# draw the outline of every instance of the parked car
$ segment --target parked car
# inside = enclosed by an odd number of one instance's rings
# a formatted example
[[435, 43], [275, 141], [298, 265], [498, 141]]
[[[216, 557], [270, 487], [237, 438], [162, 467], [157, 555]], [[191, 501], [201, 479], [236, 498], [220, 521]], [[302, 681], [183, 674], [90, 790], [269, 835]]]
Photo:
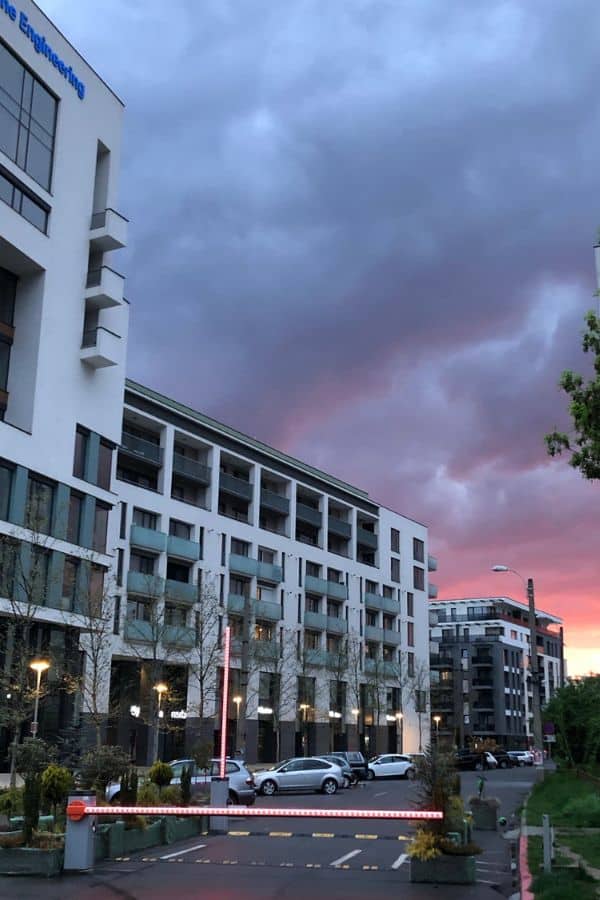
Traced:
[[414, 779], [415, 775], [415, 768], [413, 762], [408, 756], [396, 754], [383, 754], [373, 758], [368, 764], [367, 780], [372, 780], [376, 778], [401, 778]]
[[518, 762], [511, 757], [504, 749], [497, 748], [493, 750], [493, 755], [497, 763], [498, 767], [504, 769], [518, 766]]
[[[234, 805], [242, 805], [249, 806], [254, 804], [256, 795], [253, 775], [248, 771], [243, 762], [227, 758], [226, 763], [226, 774], [229, 779], [229, 802]], [[192, 759], [177, 759], [169, 763], [173, 771], [172, 785], [179, 785], [181, 781], [181, 774], [184, 767], [192, 768], [192, 798], [209, 786], [213, 777], [219, 776], [220, 764], [219, 759], [212, 759], [209, 772], [201, 771]], [[120, 797], [120, 782], [114, 782], [108, 786], [106, 793], [106, 801], [118, 804]]]
[[533, 766], [534, 762], [533, 754], [529, 751], [525, 750], [509, 750], [508, 755], [520, 766]]
[[458, 769], [465, 770], [479, 770], [497, 768], [497, 762], [492, 754], [488, 751], [473, 751], [465, 749], [457, 751], [455, 758], [455, 764]]
[[340, 766], [344, 779], [344, 787], [348, 787], [356, 785], [359, 779], [357, 773], [352, 768], [348, 762], [343, 756], [334, 753], [332, 754], [324, 754], [320, 757]]
[[326, 794], [334, 794], [340, 788], [344, 787], [344, 776], [339, 765], [320, 757], [301, 757], [285, 760], [268, 770], [255, 773], [256, 790], [264, 795], [271, 796], [277, 792], [292, 791], [321, 791]]
[[367, 762], [361, 751], [336, 751], [335, 755], [340, 757], [346, 760], [357, 775], [359, 780], [366, 780], [367, 776]]

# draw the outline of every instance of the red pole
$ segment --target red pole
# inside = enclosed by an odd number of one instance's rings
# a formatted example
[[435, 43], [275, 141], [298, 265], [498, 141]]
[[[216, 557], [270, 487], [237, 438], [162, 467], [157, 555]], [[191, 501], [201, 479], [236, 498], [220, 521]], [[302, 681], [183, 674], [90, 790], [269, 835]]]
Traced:
[[224, 647], [224, 659], [223, 682], [222, 705], [221, 728], [220, 776], [224, 779], [226, 772], [227, 723], [228, 715], [229, 680], [230, 662], [230, 644], [231, 636], [230, 625], [225, 628]]

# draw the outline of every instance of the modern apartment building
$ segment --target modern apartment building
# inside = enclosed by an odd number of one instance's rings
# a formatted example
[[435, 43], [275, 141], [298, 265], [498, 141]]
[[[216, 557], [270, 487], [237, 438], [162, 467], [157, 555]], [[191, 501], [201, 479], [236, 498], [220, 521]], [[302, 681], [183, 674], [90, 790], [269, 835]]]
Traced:
[[[532, 711], [529, 614], [527, 604], [506, 597], [464, 598], [430, 603], [431, 669], [431, 716], [439, 716], [439, 737], [460, 747], [478, 739], [492, 738], [507, 748], [528, 747], [532, 736]], [[540, 697], [542, 706], [564, 682], [565, 674], [562, 620], [557, 616], [536, 609], [536, 648], [540, 678]]]
[[151, 719], [157, 678], [165, 688], [161, 722], [161, 752], [172, 755], [201, 738], [211, 743], [218, 738], [220, 651], [224, 626], [231, 625], [233, 639], [233, 672], [230, 708], [231, 749], [242, 746], [248, 761], [362, 745], [365, 750], [417, 750], [429, 740], [428, 691], [428, 572], [436, 563], [427, 553], [427, 528], [378, 505], [360, 490], [133, 382], [127, 382], [121, 444], [118, 452], [116, 488], [121, 503], [114, 540], [117, 574], [110, 708], [122, 711], [113, 719], [112, 741], [120, 741], [140, 761], [152, 755]]
[[[28, 683], [27, 661], [35, 655], [51, 656], [52, 666], [44, 677], [44, 731], [49, 737], [63, 733], [79, 719], [78, 692], [60, 689], [81, 670], [80, 647], [90, 600], [103, 594], [106, 574], [112, 563], [112, 547], [107, 546], [108, 517], [116, 499], [111, 487], [114, 452], [121, 439], [121, 410], [128, 317], [121, 276], [113, 270], [112, 253], [126, 243], [126, 221], [116, 212], [122, 104], [34, 3], [23, 0], [18, 6], [0, 3], [0, 671], [3, 689], [1, 722], [19, 722], [18, 707]], [[4, 754], [10, 728], [0, 733], [0, 756]]]

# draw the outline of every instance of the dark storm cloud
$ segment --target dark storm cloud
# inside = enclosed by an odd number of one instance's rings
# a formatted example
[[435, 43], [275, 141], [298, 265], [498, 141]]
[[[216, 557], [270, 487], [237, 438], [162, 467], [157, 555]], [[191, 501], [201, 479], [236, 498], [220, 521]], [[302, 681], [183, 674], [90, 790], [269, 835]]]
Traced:
[[565, 516], [576, 517], [579, 548], [594, 521], [593, 488], [545, 458], [542, 433], [565, 421], [565, 401], [555, 386], [562, 367], [582, 364], [578, 348], [583, 313], [591, 304], [598, 184], [600, 23], [587, 2], [388, 2], [381, 0], [203, 1], [103, 3], [101, 15], [71, 0], [46, 0], [45, 7], [126, 102], [123, 209], [132, 218], [131, 243], [125, 263], [132, 311], [130, 375], [363, 486], [387, 504], [429, 523], [442, 552], [439, 581], [451, 590], [467, 564], [498, 547], [520, 557], [525, 533], [543, 534], [545, 543], [531, 548], [540, 567], [569, 566], [576, 540], [565, 538]]

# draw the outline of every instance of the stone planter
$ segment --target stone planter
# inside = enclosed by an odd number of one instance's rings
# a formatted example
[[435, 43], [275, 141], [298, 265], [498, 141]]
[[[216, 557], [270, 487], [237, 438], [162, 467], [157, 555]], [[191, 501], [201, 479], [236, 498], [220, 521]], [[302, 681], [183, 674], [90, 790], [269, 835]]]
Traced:
[[164, 816], [163, 842], [168, 845], [207, 832], [208, 828], [207, 816], [189, 817], [185, 817], [179, 818], [171, 816]]
[[63, 867], [64, 849], [58, 849], [44, 850], [35, 848], [24, 848], [0, 849], [0, 875], [24, 875], [50, 877], [59, 875]]
[[497, 804], [487, 804], [484, 802], [470, 805], [473, 816], [473, 826], [475, 830], [497, 831]]
[[410, 881], [414, 883], [463, 884], [475, 884], [476, 869], [474, 856], [445, 855], [441, 854], [433, 859], [425, 861], [411, 858], [409, 864]]

